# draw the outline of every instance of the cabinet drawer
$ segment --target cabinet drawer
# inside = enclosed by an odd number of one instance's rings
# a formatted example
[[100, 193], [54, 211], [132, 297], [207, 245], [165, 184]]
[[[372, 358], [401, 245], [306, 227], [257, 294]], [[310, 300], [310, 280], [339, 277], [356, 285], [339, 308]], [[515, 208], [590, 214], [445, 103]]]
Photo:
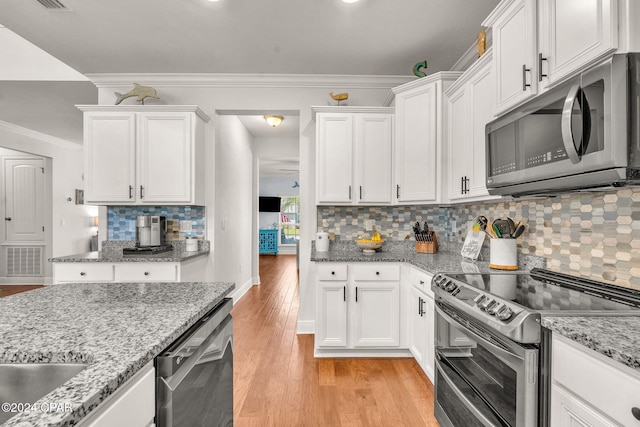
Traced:
[[640, 377], [621, 369], [625, 365], [615, 366], [618, 362], [606, 360], [597, 353], [585, 347], [584, 350], [573, 343], [564, 338], [554, 336], [552, 344], [552, 373], [553, 383], [562, 385], [573, 394], [603, 414], [626, 426], [638, 425], [638, 420], [634, 418], [631, 411], [633, 407], [640, 407], [640, 397], [637, 392], [640, 388]]
[[155, 282], [162, 281], [168, 281], [170, 282], [178, 280], [178, 264], [174, 263], [125, 263], [116, 265], [116, 276], [118, 281], [125, 282], [140, 282], [151, 281]]
[[433, 293], [431, 289], [431, 282], [433, 275], [416, 268], [411, 268], [409, 278], [411, 285], [422, 291], [432, 298], [434, 297]]
[[383, 264], [377, 264], [373, 265], [353, 265], [354, 281], [400, 281], [400, 266], [396, 264], [391, 264], [387, 265]]
[[109, 263], [54, 263], [55, 281], [58, 282], [105, 282], [114, 281], [114, 265]]
[[317, 265], [317, 270], [318, 280], [333, 281], [347, 281], [347, 264], [324, 264], [322, 265]]

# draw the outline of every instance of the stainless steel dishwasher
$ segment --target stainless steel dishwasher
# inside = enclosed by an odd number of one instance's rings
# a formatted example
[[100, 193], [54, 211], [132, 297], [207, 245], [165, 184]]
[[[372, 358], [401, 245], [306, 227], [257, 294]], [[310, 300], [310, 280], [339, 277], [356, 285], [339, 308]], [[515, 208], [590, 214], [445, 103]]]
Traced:
[[233, 324], [230, 312], [233, 304], [231, 299], [225, 299], [187, 331], [156, 358], [156, 423], [158, 427], [196, 427], [233, 426]]

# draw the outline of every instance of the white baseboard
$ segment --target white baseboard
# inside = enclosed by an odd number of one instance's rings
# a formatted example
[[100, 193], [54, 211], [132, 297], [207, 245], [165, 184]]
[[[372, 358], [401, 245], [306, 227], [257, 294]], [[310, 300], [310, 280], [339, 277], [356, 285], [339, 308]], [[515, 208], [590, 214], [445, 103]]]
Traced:
[[310, 320], [312, 321], [298, 321], [297, 325], [297, 329], [296, 333], [299, 334], [315, 334], [315, 321]]
[[261, 283], [260, 277], [259, 275], [254, 277], [253, 277], [252, 281], [254, 285], [260, 285]]
[[370, 349], [372, 350], [334, 349], [326, 348], [320, 349], [316, 348], [314, 352], [314, 357], [319, 358], [346, 358], [355, 357], [400, 358], [413, 357], [409, 349]]
[[239, 287], [236, 287], [232, 294], [228, 296], [233, 299], [234, 306], [244, 295], [253, 285], [253, 280], [249, 279], [243, 284]]

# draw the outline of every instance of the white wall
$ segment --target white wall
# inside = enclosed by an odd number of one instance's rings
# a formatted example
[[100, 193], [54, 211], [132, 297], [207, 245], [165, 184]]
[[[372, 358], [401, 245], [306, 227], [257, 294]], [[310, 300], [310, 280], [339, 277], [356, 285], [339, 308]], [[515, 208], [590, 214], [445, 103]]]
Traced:
[[[217, 110], [296, 110], [300, 112], [300, 133], [299, 140], [301, 215], [300, 270], [300, 298], [298, 332], [313, 332], [315, 313], [315, 278], [310, 259], [311, 246], [316, 230], [315, 181], [315, 123], [312, 119], [311, 105], [326, 105], [331, 101], [328, 95], [329, 91], [349, 92], [350, 105], [384, 106], [389, 97], [390, 88], [409, 81], [412, 77], [378, 78], [369, 79], [365, 76], [346, 76], [341, 79], [334, 76], [328, 78], [318, 77], [317, 82], [312, 82], [313, 76], [285, 76], [233, 77], [237, 82], [229, 81], [229, 76], [217, 77], [127, 74], [113, 76], [101, 75], [88, 76], [98, 86], [99, 104], [114, 104], [114, 91], [130, 90], [132, 81], [138, 81], [156, 88], [163, 104], [194, 104], [213, 117]], [[223, 161], [216, 161], [215, 156], [223, 153], [208, 154], [207, 163], [225, 168], [224, 177], [216, 171], [215, 186], [209, 191], [211, 199], [207, 207], [207, 234], [209, 239], [215, 242], [212, 258], [215, 265], [212, 280], [222, 279], [216, 266], [220, 262], [228, 263], [230, 269], [244, 267], [252, 250], [257, 251], [257, 245], [244, 245], [233, 239], [233, 247], [220, 247], [215, 237], [221, 231], [221, 222], [218, 217], [218, 205], [229, 202], [224, 197], [244, 198], [244, 194], [233, 194], [227, 191], [225, 197], [215, 192], [224, 187], [218, 180], [242, 179], [242, 187], [249, 197], [252, 193], [253, 188], [244, 188], [244, 175], [253, 172], [256, 183], [255, 167], [244, 166], [246, 153], [242, 150], [241, 158], [225, 158], [230, 164], [222, 165]], [[217, 145], [215, 130], [218, 120], [212, 120], [207, 127], [207, 145]], [[237, 226], [249, 228], [249, 219], [242, 215], [234, 217], [227, 213], [226, 222], [229, 228], [232, 222], [238, 222]], [[245, 279], [238, 274], [237, 286], [241, 285]], [[240, 190], [241, 184], [228, 182]], [[250, 221], [257, 227], [255, 215]], [[258, 237], [248, 236], [249, 242]], [[235, 129], [237, 124], [227, 123]], [[207, 184], [210, 188], [212, 183], [208, 180]]]
[[[46, 258], [75, 254], [89, 251], [89, 243], [92, 232], [92, 218], [98, 213], [95, 206], [75, 205], [75, 188], [83, 189], [83, 157], [82, 146], [53, 138], [6, 123], [0, 121], [0, 143], [2, 147], [48, 158], [46, 163], [50, 165], [50, 182], [44, 184], [51, 187], [51, 199], [44, 204], [52, 207], [48, 225], [44, 227], [47, 240]], [[52, 276], [50, 263], [46, 263], [46, 274], [45, 283], [51, 283]], [[71, 201], [66, 200], [71, 197]]]
[[214, 276], [216, 280], [236, 282], [236, 294], [241, 294], [252, 285], [252, 235], [254, 227], [252, 222], [254, 206], [252, 198], [253, 178], [253, 156], [251, 148], [252, 137], [237, 116], [219, 116], [217, 138], [215, 146], [215, 197], [214, 216], [207, 215], [208, 229], [214, 224], [215, 234], [213, 241], [214, 253]]

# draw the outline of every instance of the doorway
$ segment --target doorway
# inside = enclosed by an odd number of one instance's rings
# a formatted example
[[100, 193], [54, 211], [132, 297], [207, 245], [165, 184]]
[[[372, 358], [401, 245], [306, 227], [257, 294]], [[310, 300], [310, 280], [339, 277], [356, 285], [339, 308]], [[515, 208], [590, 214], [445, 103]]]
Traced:
[[3, 178], [0, 188], [0, 198], [5, 201], [0, 209], [3, 221], [0, 231], [0, 283], [43, 283], [45, 274], [46, 242], [45, 226], [48, 209], [45, 201], [50, 199], [48, 195], [48, 159], [43, 157], [4, 148], [0, 148], [0, 172]]

